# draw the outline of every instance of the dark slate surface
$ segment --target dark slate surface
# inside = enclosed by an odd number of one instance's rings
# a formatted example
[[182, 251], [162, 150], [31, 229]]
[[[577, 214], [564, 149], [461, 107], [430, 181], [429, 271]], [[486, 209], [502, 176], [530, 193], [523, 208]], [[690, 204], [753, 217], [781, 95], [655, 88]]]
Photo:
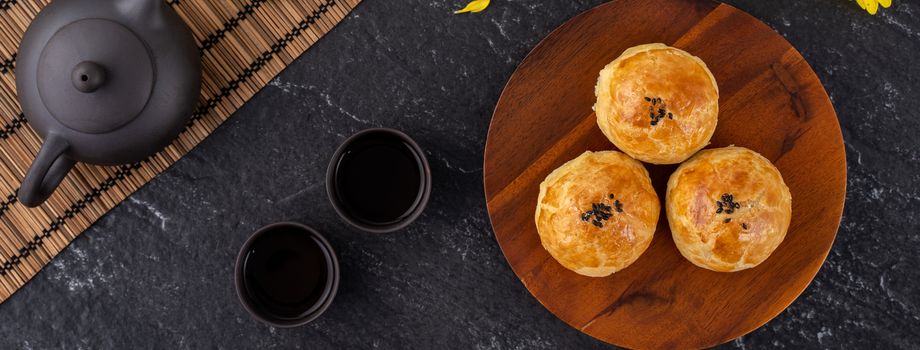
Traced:
[[[603, 344], [563, 324], [532, 298], [507, 266], [491, 232], [482, 194], [482, 151], [491, 112], [506, 80], [526, 53], [555, 26], [603, 1], [496, 1], [486, 13], [453, 17], [462, 0], [366, 0], [346, 21], [290, 67], [193, 152], [96, 223], [32, 281], [0, 307], [0, 348], [125, 348], [130, 346], [177, 348], [479, 348], [512, 349], [605, 348]], [[730, 2], [768, 23], [796, 46], [811, 63], [832, 97], [843, 127], [849, 166], [849, 187], [845, 217], [832, 252], [815, 281], [791, 307], [761, 329], [725, 345], [734, 348], [917, 348], [920, 343], [920, 218], [920, 123], [917, 118], [920, 71], [920, 3], [902, 0], [873, 18], [847, 0], [799, 1], [738, 0]], [[298, 220], [325, 232], [340, 253], [343, 281], [333, 307], [317, 322], [297, 329], [274, 329], [256, 322], [238, 305], [231, 279], [236, 251], [251, 232], [262, 225], [279, 220]], [[427, 150], [435, 181], [430, 206], [414, 226], [385, 236], [359, 232], [342, 223], [327, 203], [323, 183], [328, 156], [347, 135], [374, 125], [405, 129]]]

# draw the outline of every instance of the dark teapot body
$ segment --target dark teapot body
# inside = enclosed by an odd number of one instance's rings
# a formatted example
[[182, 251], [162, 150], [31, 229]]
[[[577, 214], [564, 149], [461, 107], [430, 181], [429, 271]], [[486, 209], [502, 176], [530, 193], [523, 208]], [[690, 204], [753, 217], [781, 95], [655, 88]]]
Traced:
[[162, 0], [56, 0], [40, 12], [24, 35], [19, 51], [16, 70], [17, 92], [25, 117], [45, 142], [25, 178], [19, 191], [19, 201], [28, 206], [38, 206], [49, 196], [76, 161], [102, 165], [117, 165], [143, 160], [168, 145], [185, 126], [198, 98], [200, 89], [200, 56], [192, 34], [183, 21]]

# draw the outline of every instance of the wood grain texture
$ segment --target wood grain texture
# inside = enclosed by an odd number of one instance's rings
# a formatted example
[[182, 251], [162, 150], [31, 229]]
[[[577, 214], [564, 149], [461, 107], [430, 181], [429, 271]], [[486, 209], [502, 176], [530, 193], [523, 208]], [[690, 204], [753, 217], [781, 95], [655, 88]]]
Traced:
[[[840, 222], [846, 191], [845, 152], [838, 120], [826, 92], [807, 62], [790, 44], [768, 26], [734, 7], [705, 0], [652, 0], [640, 2], [621, 0], [608, 3], [577, 16], [553, 32], [528, 55], [509, 81], [497, 105], [489, 131], [484, 160], [484, 187], [493, 229], [508, 262], [525, 286], [546, 308], [573, 327], [606, 342], [632, 348], [697, 348], [719, 344], [754, 330], [780, 313], [805, 289], [820, 268], [831, 247]], [[672, 240], [663, 212], [652, 245], [632, 266], [607, 278], [585, 278], [560, 266], [541, 246], [533, 218], [540, 182], [555, 168], [586, 150], [616, 149], [598, 130], [592, 109], [597, 73], [627, 48], [656, 41], [681, 48], [705, 60], [720, 86], [720, 118], [710, 148], [735, 144], [753, 149], [774, 162], [781, 172], [793, 196], [793, 216], [788, 235], [773, 255], [758, 267], [735, 273], [718, 273], [696, 267], [681, 256]], [[645, 164], [663, 204], [667, 179], [677, 165], [662, 166]]]

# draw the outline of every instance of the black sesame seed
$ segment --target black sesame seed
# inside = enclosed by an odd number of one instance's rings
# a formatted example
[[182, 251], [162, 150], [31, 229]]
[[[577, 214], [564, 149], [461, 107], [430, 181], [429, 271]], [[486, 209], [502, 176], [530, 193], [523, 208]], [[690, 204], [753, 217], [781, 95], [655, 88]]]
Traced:
[[[589, 222], [598, 227], [603, 227], [603, 221], [609, 220], [612, 216], [612, 207], [605, 203], [601, 202], [599, 203], [592, 203], [592, 209], [585, 212], [580, 215], [580, 218], [582, 221]], [[609, 198], [614, 198], [614, 194], [609, 194]]]
[[644, 97], [645, 101], [651, 101], [651, 98], [647, 97]]
[[609, 194], [609, 199], [614, 199], [615, 195], [614, 197], [614, 194]]
[[748, 225], [746, 223], [742, 223], [742, 228], [746, 230], [748, 229]]
[[726, 223], [730, 223], [731, 222], [731, 218], [727, 218], [722, 222]]
[[717, 209], [716, 213], [722, 213], [723, 211], [727, 214], [733, 214], [735, 211], [735, 209], [740, 209], [742, 204], [734, 202], [733, 194], [728, 193], [724, 193], [726, 194], [721, 195], [721, 200], [717, 202]]

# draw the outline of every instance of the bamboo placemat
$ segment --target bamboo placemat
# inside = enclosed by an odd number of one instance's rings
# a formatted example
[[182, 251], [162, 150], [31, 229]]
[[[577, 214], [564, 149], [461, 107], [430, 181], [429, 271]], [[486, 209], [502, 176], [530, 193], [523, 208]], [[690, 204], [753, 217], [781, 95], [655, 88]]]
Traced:
[[16, 193], [26, 171], [40, 148], [41, 140], [27, 123], [16, 98], [14, 68], [19, 41], [31, 20], [51, 0], [0, 0], [0, 129], [0, 262], [0, 302], [4, 301], [96, 220], [181, 157], [206, 137], [277, 74], [346, 16], [362, 0], [167, 0], [168, 5], [178, 13], [191, 28], [199, 44], [203, 68], [202, 88], [198, 106], [179, 138], [163, 151], [139, 163], [113, 167], [103, 167], [78, 164], [63, 181], [52, 197], [40, 207], [29, 209], [18, 203]]

